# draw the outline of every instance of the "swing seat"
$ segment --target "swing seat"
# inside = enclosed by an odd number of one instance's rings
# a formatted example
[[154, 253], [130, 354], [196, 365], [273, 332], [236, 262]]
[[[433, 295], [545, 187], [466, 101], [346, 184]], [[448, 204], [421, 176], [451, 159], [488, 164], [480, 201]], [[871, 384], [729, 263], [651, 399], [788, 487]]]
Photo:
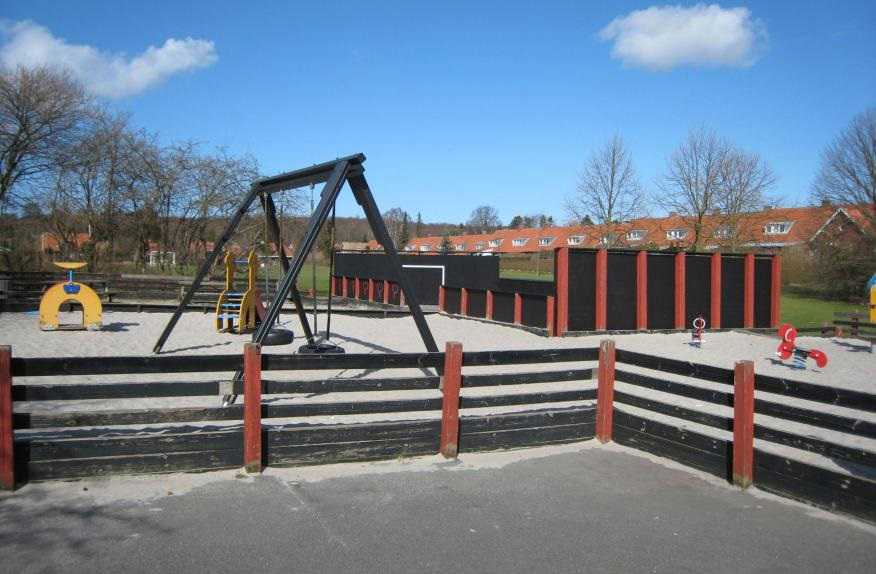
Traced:
[[272, 328], [267, 334], [262, 344], [264, 346], [279, 346], [291, 344], [294, 339], [294, 334], [291, 330], [279, 328]]
[[306, 344], [299, 347], [298, 352], [300, 354], [319, 355], [324, 354], [344, 354], [345, 350], [341, 347], [332, 343], [324, 341], [319, 342], [315, 342], [312, 344]]

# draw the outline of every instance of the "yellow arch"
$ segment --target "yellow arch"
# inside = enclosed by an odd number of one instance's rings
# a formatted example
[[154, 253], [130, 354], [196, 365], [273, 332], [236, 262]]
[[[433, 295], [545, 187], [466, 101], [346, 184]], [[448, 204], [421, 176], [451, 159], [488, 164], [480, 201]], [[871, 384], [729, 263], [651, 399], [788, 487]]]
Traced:
[[[40, 303], [39, 313], [40, 319], [40, 329], [45, 330], [59, 330], [59, 308], [64, 303], [70, 301], [79, 303], [83, 310], [83, 324], [81, 328], [94, 331], [102, 329], [102, 306], [99, 296], [88, 286], [81, 283], [65, 283], [56, 283], [44, 293]], [[78, 293], [69, 293], [65, 292], [65, 286], [78, 286]]]

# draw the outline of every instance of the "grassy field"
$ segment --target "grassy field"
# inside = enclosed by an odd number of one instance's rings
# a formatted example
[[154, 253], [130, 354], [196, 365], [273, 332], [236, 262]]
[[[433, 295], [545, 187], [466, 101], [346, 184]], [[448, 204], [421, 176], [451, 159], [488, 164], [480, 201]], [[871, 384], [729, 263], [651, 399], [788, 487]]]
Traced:
[[864, 314], [868, 313], [867, 305], [861, 305], [840, 301], [831, 301], [800, 296], [793, 294], [786, 293], [782, 295], [781, 307], [781, 320], [799, 327], [806, 326], [820, 325], [825, 322], [833, 322], [833, 313], [838, 312], [859, 312]]

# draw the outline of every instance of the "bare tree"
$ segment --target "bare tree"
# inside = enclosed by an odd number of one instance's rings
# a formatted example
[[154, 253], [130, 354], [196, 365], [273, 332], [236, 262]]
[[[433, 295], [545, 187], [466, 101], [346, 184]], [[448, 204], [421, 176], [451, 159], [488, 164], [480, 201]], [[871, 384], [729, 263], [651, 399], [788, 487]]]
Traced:
[[19, 69], [0, 72], [0, 204], [10, 200], [13, 189], [29, 179], [45, 173], [52, 169], [61, 150], [76, 139], [80, 128], [88, 116], [89, 100], [80, 85], [67, 74], [45, 68]]
[[759, 155], [728, 147], [721, 165], [721, 190], [714, 204], [721, 223], [715, 237], [734, 249], [743, 242], [751, 239], [747, 234], [752, 230], [744, 229], [742, 222], [746, 214], [763, 209], [769, 201], [768, 195], [775, 183], [775, 177], [771, 169]]
[[813, 188], [813, 194], [816, 199], [842, 205], [856, 205], [864, 209], [871, 223], [870, 230], [876, 229], [876, 108], [871, 108], [854, 117], [850, 123], [825, 150], [822, 155], [821, 167]]
[[657, 202], [668, 211], [678, 213], [693, 230], [694, 234], [692, 245], [694, 250], [699, 248], [703, 239], [704, 223], [707, 216], [719, 208], [723, 189], [722, 171], [729, 147], [727, 143], [718, 137], [714, 131], [701, 128], [691, 131], [669, 158], [666, 173], [658, 183], [658, 187], [661, 193], [656, 197]]
[[409, 216], [403, 209], [396, 207], [386, 211], [383, 215], [383, 219], [394, 245], [398, 249], [403, 249], [405, 245], [410, 239], [407, 235], [409, 234], [408, 229], [408, 222]]
[[593, 221], [601, 227], [604, 240], [610, 246], [617, 242], [617, 236], [614, 232], [615, 225], [640, 215], [644, 209], [645, 197], [633, 166], [629, 152], [620, 136], [616, 135], [600, 149], [592, 153], [579, 177], [576, 193], [566, 200], [566, 211], [575, 222]]
[[489, 233], [494, 231], [502, 225], [498, 215], [498, 211], [494, 207], [487, 205], [477, 206], [472, 212], [466, 225], [472, 233]]

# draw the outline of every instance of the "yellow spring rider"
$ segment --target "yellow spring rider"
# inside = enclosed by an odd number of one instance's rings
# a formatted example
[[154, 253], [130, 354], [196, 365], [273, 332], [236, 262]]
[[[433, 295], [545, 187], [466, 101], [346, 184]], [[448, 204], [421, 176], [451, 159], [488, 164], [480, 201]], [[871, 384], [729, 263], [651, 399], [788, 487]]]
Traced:
[[[67, 271], [67, 281], [54, 284], [42, 296], [39, 309], [39, 320], [40, 328], [45, 331], [60, 330], [73, 330], [86, 329], [90, 331], [100, 330], [102, 326], [102, 306], [99, 296], [89, 286], [74, 281], [74, 270], [79, 269], [85, 266], [86, 262], [54, 262], [55, 265]], [[59, 325], [59, 310], [61, 305], [67, 302], [75, 302], [81, 304], [83, 320], [82, 325]]]
[[[236, 260], [232, 253], [227, 253], [225, 259], [226, 278], [225, 287], [218, 299], [216, 307], [216, 330], [220, 332], [229, 332], [244, 333], [255, 329], [265, 315], [265, 308], [260, 290], [256, 286], [259, 259], [252, 249], [246, 259]], [[239, 264], [246, 270], [247, 278], [246, 289], [241, 291], [235, 287], [235, 276]]]

